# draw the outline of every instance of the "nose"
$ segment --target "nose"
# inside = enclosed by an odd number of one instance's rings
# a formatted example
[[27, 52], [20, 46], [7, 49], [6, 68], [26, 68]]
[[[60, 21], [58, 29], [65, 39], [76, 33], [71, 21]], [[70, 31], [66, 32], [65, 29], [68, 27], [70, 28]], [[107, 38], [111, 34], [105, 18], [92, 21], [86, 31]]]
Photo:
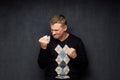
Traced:
[[52, 34], [55, 35], [57, 33], [54, 31], [52, 31]]

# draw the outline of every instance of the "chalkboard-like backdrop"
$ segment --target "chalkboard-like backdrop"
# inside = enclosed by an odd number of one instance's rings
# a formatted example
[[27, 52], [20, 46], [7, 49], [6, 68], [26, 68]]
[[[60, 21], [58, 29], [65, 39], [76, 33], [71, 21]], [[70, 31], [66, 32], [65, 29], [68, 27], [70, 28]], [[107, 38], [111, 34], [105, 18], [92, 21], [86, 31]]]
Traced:
[[120, 80], [120, 47], [120, 36], [119, 38], [120, 30], [120, 7], [118, 2], [109, 0], [100, 0], [96, 1], [86, 0], [32, 0], [3, 0], [5, 1], [0, 1], [0, 80], [44, 80], [44, 72], [38, 67], [37, 60], [38, 55], [40, 46], [39, 47], [38, 38], [46, 34], [50, 33], [49, 28], [49, 21], [51, 17], [55, 14], [61, 13], [65, 15], [68, 21], [69, 29], [70, 33], [71, 32], [82, 39], [85, 45], [86, 50], [87, 52], [89, 63], [89, 70], [88, 74], [84, 80]]

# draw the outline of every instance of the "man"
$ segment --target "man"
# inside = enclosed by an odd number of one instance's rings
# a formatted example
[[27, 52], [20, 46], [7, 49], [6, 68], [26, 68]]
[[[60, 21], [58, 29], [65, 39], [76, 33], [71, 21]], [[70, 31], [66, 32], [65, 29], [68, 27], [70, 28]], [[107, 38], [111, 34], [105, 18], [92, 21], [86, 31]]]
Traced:
[[40, 46], [41, 46], [39, 55], [38, 59], [38, 63], [40, 67], [40, 68], [45, 70], [46, 78], [46, 80], [75, 80], [79, 80], [81, 79], [81, 75], [87, 64], [87, 59], [83, 44], [80, 38], [79, 38], [68, 32], [67, 31], [67, 23], [66, 19], [64, 15], [58, 14], [60, 15], [56, 15], [50, 20], [50, 24], [51, 34], [50, 36], [44, 36], [39, 39]]

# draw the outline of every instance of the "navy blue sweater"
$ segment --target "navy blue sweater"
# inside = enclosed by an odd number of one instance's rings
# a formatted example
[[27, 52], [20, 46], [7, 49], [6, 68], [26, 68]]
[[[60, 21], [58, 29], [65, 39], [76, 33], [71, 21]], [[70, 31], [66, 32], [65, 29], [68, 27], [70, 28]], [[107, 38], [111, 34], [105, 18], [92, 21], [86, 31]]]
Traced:
[[57, 72], [54, 70], [57, 68], [58, 64], [56, 61], [56, 59], [58, 55], [58, 54], [55, 50], [55, 49], [58, 45], [62, 48], [64, 48], [65, 44], [66, 45], [70, 48], [74, 48], [76, 50], [77, 56], [75, 59], [73, 59], [68, 56], [70, 60], [69, 61], [68, 66], [70, 70], [69, 70], [68, 74], [70, 77], [70, 79], [65, 79], [68, 80], [80, 80], [84, 70], [86, 67], [88, 62], [87, 59], [83, 43], [81, 39], [77, 37], [72, 34], [70, 34], [68, 38], [66, 40], [62, 41], [62, 42], [56, 39], [55, 39], [51, 36], [50, 42], [49, 43], [47, 47], [47, 49], [44, 49], [40, 48], [40, 52], [38, 58], [38, 63], [40, 67], [40, 68], [45, 70], [46, 80], [59, 80], [55, 78], [57, 76]]

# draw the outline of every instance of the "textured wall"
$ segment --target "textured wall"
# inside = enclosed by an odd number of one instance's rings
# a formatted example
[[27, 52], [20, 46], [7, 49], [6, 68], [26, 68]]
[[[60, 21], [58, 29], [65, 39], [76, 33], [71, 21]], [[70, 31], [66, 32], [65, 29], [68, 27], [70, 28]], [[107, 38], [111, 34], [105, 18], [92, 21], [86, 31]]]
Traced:
[[84, 43], [87, 52], [89, 63], [89, 73], [85, 80], [115, 80], [115, 79], [119, 80], [120, 78], [119, 76], [120, 72], [120, 39], [119, 35], [120, 33], [120, 7], [118, 2], [113, 1], [109, 1], [103, 0], [105, 1], [97, 0], [99, 1], [83, 0], [43, 0], [39, 1], [35, 0], [31, 1], [32, 0], [13, 0], [9, 1], [5, 0], [0, 2], [0, 80], [44, 80], [44, 72], [38, 67], [37, 60], [38, 55], [40, 46], [39, 47], [38, 39], [42, 36], [49, 33], [49, 21], [51, 17], [55, 14], [61, 13], [65, 15], [68, 21], [68, 27], [69, 31], [76, 35], [76, 36], [81, 37]]

